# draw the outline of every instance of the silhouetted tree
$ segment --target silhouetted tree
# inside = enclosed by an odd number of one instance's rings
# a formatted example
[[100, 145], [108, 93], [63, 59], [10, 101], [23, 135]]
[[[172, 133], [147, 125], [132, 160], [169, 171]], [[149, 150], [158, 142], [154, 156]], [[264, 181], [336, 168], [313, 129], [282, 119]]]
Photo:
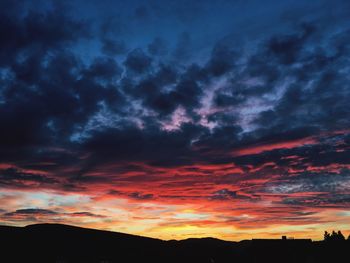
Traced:
[[324, 237], [324, 241], [345, 241], [345, 237], [344, 236], [340, 230], [337, 232], [333, 230], [331, 234], [326, 231], [325, 230]]
[[333, 240], [336, 240], [337, 238], [337, 234], [333, 229], [331, 236], [332, 241]]
[[327, 231], [325, 231], [324, 236], [324, 241], [329, 241], [331, 236], [330, 235]]
[[337, 239], [340, 241], [345, 241], [345, 237], [344, 236], [341, 232], [340, 229], [337, 234]]

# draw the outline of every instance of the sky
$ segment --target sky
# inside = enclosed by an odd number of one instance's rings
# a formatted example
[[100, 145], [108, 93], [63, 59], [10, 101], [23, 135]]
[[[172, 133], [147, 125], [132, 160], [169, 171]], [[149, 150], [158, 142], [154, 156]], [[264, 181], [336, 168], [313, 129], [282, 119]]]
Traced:
[[290, 1], [286, 0], [248, 1], [207, 0], [199, 1], [170, 0], [130, 1], [93, 0], [59, 1], [34, 0], [30, 1], [0, 0], [0, 146], [0, 224], [20, 226], [37, 223], [61, 223], [122, 232], [164, 239], [180, 239], [209, 236], [230, 240], [287, 236], [322, 239], [324, 231], [341, 230], [346, 236], [350, 234], [350, 26], [350, 2], [346, 0]]

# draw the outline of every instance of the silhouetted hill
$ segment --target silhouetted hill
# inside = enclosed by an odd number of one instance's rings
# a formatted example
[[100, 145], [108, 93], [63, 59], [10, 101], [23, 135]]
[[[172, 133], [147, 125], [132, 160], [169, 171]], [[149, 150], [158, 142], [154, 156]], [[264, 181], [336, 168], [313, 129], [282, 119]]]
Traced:
[[0, 226], [0, 239], [1, 249], [0, 262], [68, 262], [72, 263], [79, 262], [187, 262], [211, 263], [216, 262], [296, 262], [300, 263], [307, 262], [346, 262], [347, 253], [350, 248], [350, 242], [318, 242], [291, 240], [248, 240], [240, 242], [232, 242], [211, 238], [194, 238], [178, 241], [174, 240], [168, 241], [121, 233], [97, 230], [58, 224], [39, 224], [21, 227]]

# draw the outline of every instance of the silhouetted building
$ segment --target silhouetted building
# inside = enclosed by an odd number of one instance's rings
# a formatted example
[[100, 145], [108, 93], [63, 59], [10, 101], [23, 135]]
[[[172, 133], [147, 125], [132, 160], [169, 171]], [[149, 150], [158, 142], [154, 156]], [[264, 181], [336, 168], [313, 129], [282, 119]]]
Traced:
[[296, 244], [296, 243], [301, 244], [313, 243], [311, 239], [295, 239], [292, 237], [282, 236], [282, 238], [280, 239], [252, 239], [254, 245], [255, 244], [263, 244], [276, 243], [280, 243], [281, 241]]

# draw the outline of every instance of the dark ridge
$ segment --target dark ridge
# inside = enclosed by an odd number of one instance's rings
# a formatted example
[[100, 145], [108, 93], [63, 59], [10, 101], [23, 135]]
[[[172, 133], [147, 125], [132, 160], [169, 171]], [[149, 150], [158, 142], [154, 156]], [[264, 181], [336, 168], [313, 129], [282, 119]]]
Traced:
[[100, 230], [69, 225], [63, 224], [57, 224], [46, 223], [42, 224], [38, 224], [28, 225], [23, 228], [30, 230], [28, 231], [41, 231], [43, 234], [43, 231], [52, 232], [60, 232], [60, 235], [64, 233], [69, 234], [69, 232], [73, 232], [82, 234], [87, 235], [98, 235], [106, 237], [112, 237], [116, 238], [117, 237], [129, 239], [149, 241], [152, 242], [159, 241], [164, 242], [163, 240], [159, 239], [152, 238], [129, 234], [124, 233], [105, 230]]
[[191, 238], [179, 241], [175, 240], [165, 241], [158, 239], [151, 238], [115, 232], [98, 230], [59, 224], [38, 224], [24, 227], [0, 226], [0, 241], [1, 247], [0, 262], [12, 262], [73, 263], [80, 262], [85, 263], [132, 262], [160, 262], [173, 263], [178, 262], [219, 263], [238, 262], [242, 263], [269, 262], [305, 263], [314, 262], [346, 262], [350, 245], [350, 241], [334, 242], [313, 242], [307, 239], [301, 240], [286, 240], [278, 239], [268, 240], [264, 239], [246, 240], [239, 242], [226, 241], [214, 238]]

